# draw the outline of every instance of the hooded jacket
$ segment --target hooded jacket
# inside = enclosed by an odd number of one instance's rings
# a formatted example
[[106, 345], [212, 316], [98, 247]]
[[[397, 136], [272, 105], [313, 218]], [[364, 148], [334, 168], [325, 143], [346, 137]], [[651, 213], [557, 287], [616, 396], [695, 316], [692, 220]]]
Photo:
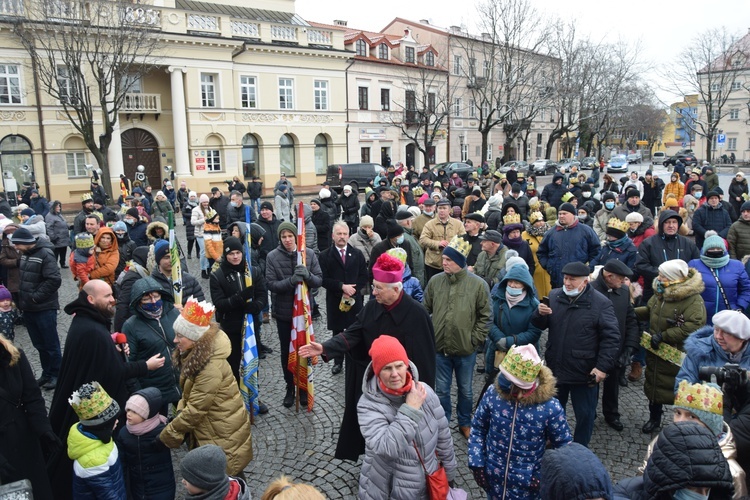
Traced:
[[124, 322], [130, 317], [131, 313], [129, 305], [129, 300], [132, 287], [137, 280], [150, 276], [150, 271], [147, 266], [147, 258], [149, 249], [146, 245], [135, 249], [133, 253], [132, 259], [127, 266], [127, 270], [120, 275], [117, 280], [115, 285], [117, 296], [123, 299], [117, 301], [113, 327], [115, 331], [121, 331]]
[[489, 493], [492, 498], [515, 500], [538, 499], [542, 459], [549, 440], [552, 450], [572, 442], [572, 436], [562, 407], [556, 397], [556, 381], [549, 368], [542, 366], [538, 379], [538, 387], [525, 397], [515, 397], [500, 388], [496, 381], [486, 392], [479, 403], [472, 422], [467, 451], [469, 468], [483, 468], [489, 485]]
[[62, 204], [58, 201], [54, 201], [52, 205], [51, 209], [44, 218], [46, 227], [46, 233], [50, 241], [55, 248], [70, 247], [70, 233], [67, 221], [61, 213], [56, 213], [56, 207]]
[[[441, 461], [450, 482], [456, 477], [457, 466], [451, 434], [444, 411], [436, 394], [428, 385], [422, 384], [428, 395], [419, 410], [405, 404], [406, 396], [393, 396], [382, 393], [371, 363], [366, 370], [362, 385], [362, 395], [357, 405], [357, 415], [366, 446], [359, 482], [359, 500], [420, 500], [429, 498], [425, 482], [425, 468], [428, 474], [436, 471]], [[410, 361], [409, 366], [414, 383], [420, 383], [416, 366]]]
[[[108, 283], [114, 289], [115, 277], [115, 270], [119, 264], [120, 258], [118, 243], [116, 236], [111, 228], [105, 226], [100, 228], [94, 238], [96, 265], [89, 275], [91, 279], [101, 279]], [[106, 249], [100, 249], [99, 243], [103, 234], [109, 234], [112, 240], [110, 247]]]
[[[704, 301], [707, 317], [707, 324], [712, 325], [713, 315], [720, 311], [727, 309], [744, 311], [750, 304], [750, 280], [743, 264], [737, 260], [730, 259], [725, 266], [712, 270], [700, 259], [690, 260], [688, 265], [696, 269], [701, 274], [705, 288], [701, 295]], [[719, 289], [715, 276], [718, 276], [723, 292]], [[728, 308], [724, 299], [724, 294], [729, 302]]]
[[730, 215], [720, 202], [715, 208], [707, 202], [699, 207], [693, 214], [692, 224], [695, 236], [695, 242], [698, 249], [702, 248], [705, 237], [705, 233], [710, 230], [716, 231], [719, 236], [726, 239], [729, 229], [732, 225], [732, 221]]
[[715, 340], [713, 326], [704, 326], [688, 336], [684, 343], [684, 348], [686, 356], [675, 379], [674, 389], [676, 393], [680, 381], [685, 380], [692, 384], [701, 382], [698, 375], [699, 368], [707, 366], [720, 367], [730, 363], [738, 363], [742, 369], [750, 370], [750, 349], [745, 349], [742, 353], [739, 361], [731, 361], [727, 352], [722, 349]]
[[553, 208], [558, 209], [562, 202], [562, 196], [567, 192], [567, 188], [565, 186], [563, 181], [559, 186], [556, 182], [558, 180], [564, 180], [565, 176], [557, 171], [553, 176], [551, 183], [545, 185], [539, 199], [550, 204]]
[[59, 310], [58, 291], [62, 283], [60, 271], [50, 242], [46, 240], [38, 240], [34, 247], [21, 255], [19, 266], [20, 270], [19, 309], [24, 312], [43, 311], [52, 309]]
[[609, 474], [597, 456], [581, 444], [573, 442], [561, 448], [546, 451], [542, 460], [542, 473], [540, 483], [541, 497], [545, 500], [585, 500], [598, 498], [611, 499], [613, 490]]
[[76, 423], [70, 429], [67, 439], [68, 456], [75, 461], [73, 468], [73, 497], [77, 499], [93, 499], [114, 500], [127, 498], [121, 463], [117, 447], [113, 439], [106, 444], [86, 433], [80, 424]]
[[46, 225], [44, 217], [41, 215], [33, 215], [22, 224], [23, 227], [29, 230], [29, 231], [38, 241], [43, 240], [50, 241], [46, 231]]

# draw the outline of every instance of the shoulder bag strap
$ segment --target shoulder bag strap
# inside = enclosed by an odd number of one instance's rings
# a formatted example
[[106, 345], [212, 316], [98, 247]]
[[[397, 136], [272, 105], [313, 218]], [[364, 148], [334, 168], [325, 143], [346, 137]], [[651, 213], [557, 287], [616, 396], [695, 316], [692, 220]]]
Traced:
[[422, 466], [425, 473], [426, 474], [428, 474], [425, 465], [419, 452], [417, 447], [416, 442], [413, 442], [413, 445], [416, 452], [419, 460]]
[[711, 269], [712, 274], [714, 277], [716, 281], [717, 285], [725, 303], [726, 308], [727, 310], [731, 309], [731, 307], [717, 273], [715, 269]]

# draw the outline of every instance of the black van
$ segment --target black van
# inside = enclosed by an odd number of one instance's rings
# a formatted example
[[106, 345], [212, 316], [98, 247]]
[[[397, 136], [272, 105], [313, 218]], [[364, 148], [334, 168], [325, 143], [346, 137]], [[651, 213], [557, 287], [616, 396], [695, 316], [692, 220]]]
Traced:
[[338, 192], [342, 191], [344, 185], [350, 185], [355, 193], [366, 188], [368, 179], [374, 179], [380, 173], [384, 171], [383, 167], [376, 163], [350, 163], [348, 164], [335, 164], [327, 166], [327, 172], [326, 181], [330, 184], [331, 188]]

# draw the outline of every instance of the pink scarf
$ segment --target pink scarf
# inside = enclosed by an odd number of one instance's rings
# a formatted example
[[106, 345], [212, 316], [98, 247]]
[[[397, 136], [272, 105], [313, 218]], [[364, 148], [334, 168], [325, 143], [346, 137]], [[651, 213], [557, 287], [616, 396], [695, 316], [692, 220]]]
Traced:
[[165, 416], [160, 414], [158, 414], [153, 417], [145, 420], [137, 424], [133, 424], [127, 423], [126, 426], [129, 432], [134, 435], [140, 436], [145, 434], [156, 428], [159, 424], [166, 424], [167, 420]]
[[507, 293], [507, 290], [506, 293], [506, 301], [508, 304], [510, 309], [522, 301], [526, 296], [526, 291], [524, 288], [524, 290], [521, 294], [517, 296], [513, 296]]

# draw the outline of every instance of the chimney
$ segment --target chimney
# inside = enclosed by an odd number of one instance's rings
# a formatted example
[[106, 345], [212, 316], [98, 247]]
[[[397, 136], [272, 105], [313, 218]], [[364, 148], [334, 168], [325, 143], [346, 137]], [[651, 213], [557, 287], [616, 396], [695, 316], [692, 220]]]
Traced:
[[460, 34], [461, 32], [462, 31], [460, 26], [457, 26], [453, 25], [455, 26], [450, 26], [449, 31], [453, 34]]
[[429, 25], [430, 24], [428, 19], [423, 19], [419, 21], [421, 24]]
[[333, 22], [335, 26], [338, 26], [345, 27], [348, 25], [348, 21], [344, 20], [334, 20]]
[[489, 33], [485, 33], [487, 32], [481, 34], [481, 36], [482, 40], [486, 42], [491, 42], [492, 40], [492, 35]]

